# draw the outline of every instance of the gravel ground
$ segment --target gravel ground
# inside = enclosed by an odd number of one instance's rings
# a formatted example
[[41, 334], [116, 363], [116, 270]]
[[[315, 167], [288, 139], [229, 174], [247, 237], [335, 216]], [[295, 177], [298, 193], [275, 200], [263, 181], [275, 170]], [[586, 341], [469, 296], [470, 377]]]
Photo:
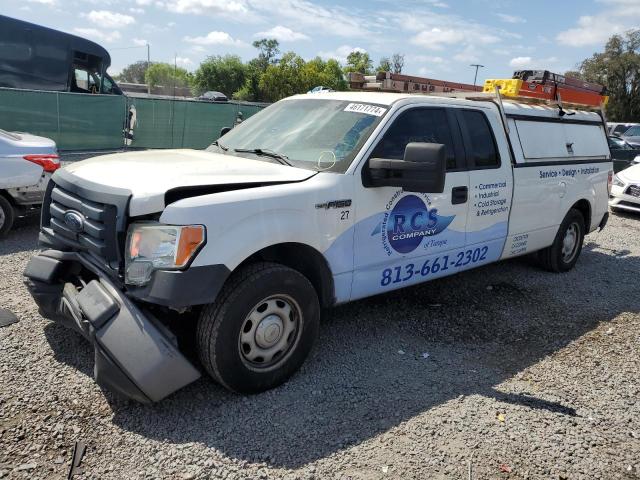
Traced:
[[25, 220], [0, 246], [0, 305], [14, 311], [22, 321], [0, 330], [0, 478], [65, 479], [75, 440], [82, 439], [88, 446], [81, 478], [120, 479], [306, 478], [414, 478], [418, 479], [469, 478], [469, 464], [474, 479], [640, 479], [640, 296], [637, 291], [640, 268], [640, 217], [614, 215], [605, 231], [588, 236], [577, 268], [564, 276], [544, 272], [524, 260], [512, 260], [337, 308], [323, 323], [317, 348], [300, 373], [282, 387], [250, 398], [230, 394], [205, 377], [158, 404], [148, 406], [122, 401], [99, 389], [92, 379], [93, 352], [88, 343], [75, 333], [42, 319], [22, 283], [21, 272], [36, 248], [37, 220]]

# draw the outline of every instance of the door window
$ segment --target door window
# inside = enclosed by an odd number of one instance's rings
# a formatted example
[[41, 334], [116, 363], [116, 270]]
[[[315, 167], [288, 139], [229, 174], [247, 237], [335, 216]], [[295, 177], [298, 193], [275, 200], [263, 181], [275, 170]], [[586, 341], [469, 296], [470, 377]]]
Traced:
[[417, 142], [445, 144], [447, 160], [447, 170], [457, 169], [457, 165], [453, 138], [445, 109], [433, 108], [414, 108], [400, 114], [386, 132], [373, 151], [370, 158], [403, 159], [405, 149], [408, 143]]
[[469, 138], [470, 150], [469, 154], [471, 162], [471, 168], [494, 168], [499, 167], [500, 161], [492, 131], [485, 116], [482, 112], [474, 110], [462, 110], [462, 116], [465, 123]]
[[76, 67], [74, 71], [74, 78], [75, 82], [74, 87], [71, 91], [86, 93], [89, 91], [89, 71]]

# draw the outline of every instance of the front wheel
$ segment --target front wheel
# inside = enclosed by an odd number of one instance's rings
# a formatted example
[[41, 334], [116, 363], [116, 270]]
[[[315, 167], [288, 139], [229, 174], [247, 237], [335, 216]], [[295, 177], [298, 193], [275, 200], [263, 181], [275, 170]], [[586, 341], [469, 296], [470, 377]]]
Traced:
[[226, 388], [239, 393], [257, 393], [273, 388], [283, 383], [300, 368], [310, 351], [318, 334], [320, 315], [319, 301], [315, 289], [308, 279], [297, 271], [279, 264], [265, 262], [248, 265], [232, 275], [223, 288], [215, 303], [205, 306], [198, 321], [197, 340], [199, 357], [204, 367], [213, 378]]
[[585, 223], [581, 212], [575, 209], [571, 209], [562, 222], [552, 245], [540, 251], [537, 257], [544, 269], [554, 272], [565, 272], [571, 270], [576, 263], [581, 252], [585, 233]]

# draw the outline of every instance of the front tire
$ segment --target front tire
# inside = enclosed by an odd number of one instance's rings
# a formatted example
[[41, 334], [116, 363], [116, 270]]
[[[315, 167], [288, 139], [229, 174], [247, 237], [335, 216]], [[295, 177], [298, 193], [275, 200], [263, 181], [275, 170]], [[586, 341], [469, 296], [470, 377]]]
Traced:
[[552, 245], [540, 251], [538, 255], [538, 258], [542, 267], [549, 271], [558, 273], [571, 270], [575, 265], [581, 253], [585, 232], [585, 223], [581, 212], [576, 209], [571, 209], [565, 217], [560, 226]]
[[279, 264], [262, 262], [244, 267], [232, 275], [226, 283], [215, 302], [206, 306], [202, 311], [198, 322], [197, 339], [199, 357], [207, 372], [220, 384], [230, 390], [240, 393], [258, 393], [275, 387], [283, 383], [300, 368], [310, 352], [318, 334], [320, 315], [319, 299], [310, 280], [297, 271]]
[[12, 227], [14, 222], [15, 216], [15, 212], [11, 204], [4, 196], [0, 194], [0, 238], [4, 238]]

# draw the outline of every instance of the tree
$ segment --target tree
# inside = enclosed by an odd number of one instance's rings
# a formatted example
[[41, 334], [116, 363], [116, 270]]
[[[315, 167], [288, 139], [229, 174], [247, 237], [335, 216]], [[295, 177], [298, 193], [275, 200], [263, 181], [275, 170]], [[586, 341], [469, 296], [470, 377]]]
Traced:
[[323, 86], [328, 87], [334, 90], [346, 90], [347, 86], [347, 82], [344, 78], [340, 64], [334, 59], [330, 59], [325, 62], [319, 56], [303, 64], [301, 71], [302, 83], [300, 93], [308, 91], [317, 86]]
[[391, 63], [392, 63], [393, 73], [398, 74], [402, 73], [402, 71], [404, 66], [405, 58], [404, 54], [396, 53], [395, 52], [392, 56]]
[[279, 42], [275, 39], [264, 39], [254, 41], [252, 45], [259, 50], [258, 56], [247, 63], [246, 68], [244, 84], [233, 93], [233, 98], [240, 100], [253, 101], [264, 101], [264, 95], [260, 88], [260, 81], [269, 66], [278, 63], [277, 55], [280, 53], [279, 46]]
[[262, 94], [260, 90], [260, 80], [263, 73], [261, 69], [254, 63], [254, 59], [246, 64], [246, 69], [245, 82], [237, 91], [233, 93], [233, 98], [237, 100], [252, 101], [263, 101]]
[[579, 65], [579, 73], [585, 81], [598, 83], [606, 86], [610, 97], [607, 107], [607, 115], [611, 121], [637, 121], [640, 117], [640, 30], [632, 30], [623, 35], [615, 35], [610, 38], [605, 47], [604, 52], [594, 54]]
[[260, 80], [259, 86], [264, 96], [264, 100], [274, 102], [283, 98], [289, 96], [299, 93], [304, 90], [301, 72], [305, 62], [302, 58], [293, 52], [288, 52], [283, 55], [278, 64], [269, 65]]
[[343, 71], [340, 64], [337, 60], [333, 59], [328, 59], [325, 64], [323, 72], [326, 76], [326, 81], [324, 85], [328, 86], [337, 91], [342, 91], [348, 89], [348, 84], [343, 74]]
[[257, 59], [257, 66], [264, 72], [270, 64], [277, 63], [276, 56], [280, 53], [279, 46], [279, 42], [275, 39], [262, 39], [253, 42], [253, 47], [257, 48], [259, 52]]
[[120, 82], [135, 83], [141, 84], [145, 83], [145, 75], [149, 65], [147, 61], [138, 61], [124, 68], [120, 74], [115, 79]]
[[263, 100], [273, 102], [292, 95], [306, 92], [316, 86], [325, 86], [337, 90], [343, 90], [347, 88], [347, 84], [345, 80], [339, 63], [333, 59], [324, 62], [319, 56], [307, 62], [299, 56], [293, 52], [286, 52], [278, 63], [270, 65], [260, 79], [259, 88], [263, 95]]
[[145, 80], [147, 84], [151, 86], [176, 87], [189, 87], [192, 80], [192, 75], [185, 69], [166, 63], [153, 63], [147, 70], [145, 74]]
[[371, 58], [367, 52], [359, 51], [352, 51], [347, 57], [347, 63], [344, 69], [345, 73], [354, 72], [358, 72], [364, 74], [371, 74], [372, 69], [373, 65]]
[[193, 84], [194, 93], [198, 95], [210, 90], [219, 91], [229, 96], [233, 94], [244, 85], [247, 75], [247, 67], [238, 55], [227, 55], [225, 56], [209, 56], [199, 66], [195, 73]]
[[379, 72], [388, 72], [392, 71], [392, 66], [389, 57], [382, 57], [376, 70]]

